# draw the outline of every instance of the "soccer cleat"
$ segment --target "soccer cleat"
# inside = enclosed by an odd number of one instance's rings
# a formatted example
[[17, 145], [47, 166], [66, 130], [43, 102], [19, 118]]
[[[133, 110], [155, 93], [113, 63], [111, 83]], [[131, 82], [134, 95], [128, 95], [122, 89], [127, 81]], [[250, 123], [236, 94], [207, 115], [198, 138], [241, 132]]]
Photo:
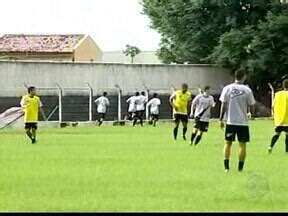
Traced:
[[184, 135], [183, 135], [183, 140], [187, 141], [186, 140], [186, 136]]
[[36, 144], [37, 140], [36, 142], [36, 139], [32, 139], [32, 144]]
[[272, 152], [272, 148], [270, 146], [268, 149], [268, 153], [271, 154]]
[[225, 173], [229, 173], [229, 169], [225, 169]]

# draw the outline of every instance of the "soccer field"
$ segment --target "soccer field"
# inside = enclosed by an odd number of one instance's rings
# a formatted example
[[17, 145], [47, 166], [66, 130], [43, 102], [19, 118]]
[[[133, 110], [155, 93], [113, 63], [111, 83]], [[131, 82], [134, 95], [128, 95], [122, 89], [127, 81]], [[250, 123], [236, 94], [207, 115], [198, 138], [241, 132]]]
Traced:
[[[228, 174], [224, 172], [222, 151], [224, 132], [220, 130], [217, 123], [211, 123], [210, 130], [204, 137], [199, 146], [190, 148], [189, 142], [181, 139], [175, 142], [172, 138], [173, 123], [160, 124], [156, 129], [150, 126], [140, 127], [122, 126], [85, 127], [54, 129], [39, 129], [38, 144], [32, 145], [21, 130], [15, 130], [7, 129], [0, 132], [0, 211], [142, 211], [288, 211], [288, 185], [288, 157], [285, 153], [284, 136], [282, 136], [272, 154], [268, 155], [266, 150], [273, 133], [273, 122], [256, 120], [251, 122], [251, 142], [248, 147], [248, 156], [244, 172], [240, 174], [237, 170], [238, 162], [238, 146], [235, 142], [233, 149], [233, 157], [231, 161], [231, 170]], [[189, 123], [189, 137], [192, 129], [192, 123]]]

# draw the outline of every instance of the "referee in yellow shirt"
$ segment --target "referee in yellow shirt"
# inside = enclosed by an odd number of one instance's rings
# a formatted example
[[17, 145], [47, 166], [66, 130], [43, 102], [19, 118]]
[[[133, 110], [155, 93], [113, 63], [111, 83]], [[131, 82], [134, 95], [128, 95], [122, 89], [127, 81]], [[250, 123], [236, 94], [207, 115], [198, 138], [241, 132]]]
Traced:
[[44, 112], [42, 108], [42, 103], [40, 99], [36, 94], [36, 88], [34, 87], [29, 87], [28, 90], [28, 94], [22, 97], [22, 99], [20, 103], [24, 111], [24, 116], [25, 130], [27, 135], [31, 140], [33, 145], [34, 144], [36, 143], [36, 134], [38, 119], [38, 117], [39, 109], [45, 121], [46, 117]]
[[190, 92], [189, 93], [188, 85], [184, 83], [183, 85], [182, 83], [182, 89], [180, 90], [178, 90], [172, 94], [169, 100], [171, 107], [172, 105], [175, 123], [175, 127], [173, 132], [174, 134], [174, 139], [177, 140], [178, 130], [180, 122], [181, 120], [183, 127], [183, 139], [186, 140], [186, 136], [188, 125], [188, 110], [189, 102], [190, 102], [192, 98], [190, 97], [192, 96]]
[[286, 133], [285, 145], [286, 143], [286, 153], [288, 153], [288, 79], [287, 79], [283, 81], [283, 90], [276, 93], [273, 103], [273, 108], [272, 110], [274, 118], [275, 130], [275, 134], [272, 139], [270, 147], [268, 149], [268, 153], [272, 153], [272, 150], [274, 146], [278, 140], [282, 132]]

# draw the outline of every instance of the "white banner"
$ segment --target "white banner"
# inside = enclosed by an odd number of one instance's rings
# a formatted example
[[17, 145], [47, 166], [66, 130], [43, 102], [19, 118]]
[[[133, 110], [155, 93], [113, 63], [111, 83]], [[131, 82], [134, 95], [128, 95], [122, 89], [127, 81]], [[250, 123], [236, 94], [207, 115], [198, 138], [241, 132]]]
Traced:
[[21, 118], [24, 114], [23, 109], [20, 107], [13, 107], [0, 114], [0, 129], [4, 128], [16, 121], [17, 119]]

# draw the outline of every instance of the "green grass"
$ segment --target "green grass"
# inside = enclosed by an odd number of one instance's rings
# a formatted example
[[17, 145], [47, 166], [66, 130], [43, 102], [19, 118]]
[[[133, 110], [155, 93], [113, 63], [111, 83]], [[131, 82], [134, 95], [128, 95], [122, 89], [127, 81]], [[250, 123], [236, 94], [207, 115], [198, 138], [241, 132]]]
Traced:
[[[142, 211], [287, 211], [288, 189], [288, 156], [284, 152], [284, 135], [280, 140], [273, 153], [268, 156], [266, 149], [273, 134], [273, 121], [251, 121], [252, 142], [248, 145], [248, 156], [244, 173], [237, 173], [237, 159], [238, 145], [234, 143], [230, 174], [224, 173], [222, 155], [224, 134], [215, 122], [211, 124], [209, 133], [205, 135], [201, 144], [197, 148], [191, 147], [180, 138], [176, 143], [172, 138], [172, 132], [173, 124], [161, 124], [156, 128], [148, 126], [141, 128], [104, 126], [100, 128], [96, 127], [85, 127], [57, 129], [39, 129], [39, 144], [31, 145], [21, 130], [8, 130], [0, 131], [0, 211]], [[188, 132], [191, 133], [191, 124]]]

